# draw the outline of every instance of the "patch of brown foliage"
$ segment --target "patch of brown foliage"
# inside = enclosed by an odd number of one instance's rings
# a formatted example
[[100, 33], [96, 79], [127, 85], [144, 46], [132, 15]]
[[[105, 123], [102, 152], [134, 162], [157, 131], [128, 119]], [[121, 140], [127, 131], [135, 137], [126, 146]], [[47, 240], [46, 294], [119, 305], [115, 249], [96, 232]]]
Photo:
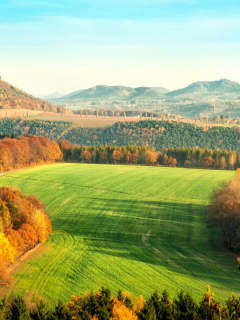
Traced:
[[228, 248], [232, 249], [240, 245], [240, 176], [238, 172], [235, 177], [231, 180], [223, 184], [219, 190], [213, 192], [208, 210], [207, 221], [208, 219], [208, 226], [211, 227], [220, 226], [223, 232], [225, 241], [226, 241]]

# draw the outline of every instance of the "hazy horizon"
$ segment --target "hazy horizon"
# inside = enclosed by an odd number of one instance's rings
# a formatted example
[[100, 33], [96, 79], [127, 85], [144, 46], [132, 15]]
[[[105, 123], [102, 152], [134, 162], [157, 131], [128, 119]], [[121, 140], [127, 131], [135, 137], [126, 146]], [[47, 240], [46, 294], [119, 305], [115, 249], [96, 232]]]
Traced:
[[120, 85], [134, 87], [146, 86], [151, 87], [162, 87], [172, 90], [185, 87], [196, 81], [211, 81], [225, 78], [233, 81], [240, 82], [240, 6], [239, 1], [173, 0], [128, 0], [120, 0], [112, 2], [108, 0], [68, 1], [30, 1], [2, 0], [0, 16], [0, 37], [1, 41], [0, 60], [0, 72], [2, 79], [27, 92], [37, 96], [50, 94], [56, 91], [65, 94], [76, 90], [89, 88], [100, 84], [109, 85]]
[[[92, 88], [90, 87], [88, 88], [80, 88], [75, 90], [69, 91], [63, 90], [63, 92], [60, 92], [56, 90], [53, 92], [51, 92], [45, 95], [46, 97], [48, 94], [50, 95], [55, 93], [64, 94], [62, 95], [67, 95], [74, 92], [75, 91], [82, 90], [86, 90], [90, 88]], [[112, 86], [119, 87], [117, 86], [126, 87], [130, 87], [132, 86], [127, 86], [120, 84], [113, 84], [109, 85], [103, 84], [97, 84], [93, 86], [92, 87], [101, 86]], [[230, 79], [222, 78], [220, 79], [216, 79], [212, 81], [215, 81], [226, 80], [233, 81]], [[180, 88], [176, 88], [172, 90], [169, 91], [179, 90], [177, 89], [183, 89], [183, 87], [178, 87]], [[43, 99], [44, 94], [40, 94], [39, 96], [40, 98], [42, 97]], [[192, 84], [193, 83], [189, 83], [186, 87]], [[149, 87], [147, 86], [139, 86], [142, 87]], [[140, 88], [138, 87], [131, 87], [134, 88]], [[156, 88], [156, 86], [151, 87], [154, 88]], [[161, 87], [167, 89], [169, 88], [163, 87]], [[201, 81], [199, 82], [205, 82], [203, 81], [205, 80]]]

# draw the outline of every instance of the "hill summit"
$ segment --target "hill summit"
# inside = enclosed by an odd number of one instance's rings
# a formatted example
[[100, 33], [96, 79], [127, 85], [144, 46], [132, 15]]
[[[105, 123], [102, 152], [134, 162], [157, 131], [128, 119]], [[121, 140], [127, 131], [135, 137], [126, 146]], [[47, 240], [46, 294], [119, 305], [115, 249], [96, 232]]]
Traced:
[[53, 112], [64, 112], [64, 113], [68, 111], [66, 108], [57, 106], [28, 94], [8, 83], [2, 80], [0, 80], [0, 109], [24, 109], [44, 111]]
[[185, 95], [192, 96], [192, 95], [199, 96], [221, 96], [231, 96], [235, 97], [239, 96], [240, 92], [240, 84], [236, 82], [231, 81], [227, 79], [220, 79], [222, 80], [214, 81], [209, 81], [211, 82], [203, 81], [195, 82], [185, 88], [176, 90], [166, 93], [166, 96], [172, 97], [176, 97], [181, 95]]

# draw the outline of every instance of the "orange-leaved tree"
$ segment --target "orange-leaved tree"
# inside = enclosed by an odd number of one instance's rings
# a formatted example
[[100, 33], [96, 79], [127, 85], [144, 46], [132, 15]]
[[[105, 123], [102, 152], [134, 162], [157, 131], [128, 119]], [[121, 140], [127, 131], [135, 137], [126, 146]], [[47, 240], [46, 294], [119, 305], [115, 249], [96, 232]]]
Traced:
[[227, 243], [228, 248], [232, 249], [240, 245], [240, 178], [238, 173], [233, 179], [227, 182], [223, 183], [219, 190], [214, 190], [211, 199], [208, 211], [207, 219], [209, 227], [213, 227], [220, 226], [223, 232], [225, 242]]
[[117, 163], [118, 162], [123, 158], [123, 155], [121, 147], [119, 148], [121, 149], [113, 151], [112, 158], [113, 158], [113, 162]]
[[31, 196], [23, 195], [18, 188], [2, 187], [0, 189], [0, 264], [1, 268], [0, 273], [0, 285], [6, 285], [9, 281], [5, 268], [28, 250], [34, 247], [37, 243], [46, 241], [52, 229], [50, 220], [44, 210], [43, 206], [37, 198], [32, 195]]

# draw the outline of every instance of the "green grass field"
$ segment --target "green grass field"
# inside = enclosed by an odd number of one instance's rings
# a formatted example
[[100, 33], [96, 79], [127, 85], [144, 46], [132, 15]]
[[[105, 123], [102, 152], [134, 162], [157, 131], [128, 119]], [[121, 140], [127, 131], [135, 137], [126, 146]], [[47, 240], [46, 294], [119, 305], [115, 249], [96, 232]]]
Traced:
[[219, 232], [207, 230], [205, 221], [206, 209], [212, 188], [217, 187], [223, 179], [229, 179], [234, 173], [229, 171], [219, 171], [148, 167], [83, 164], [56, 164], [12, 172], [0, 177], [0, 185], [18, 186], [24, 192], [36, 195], [47, 207], [53, 226], [53, 232], [46, 246], [44, 254], [22, 265], [15, 275], [15, 291], [22, 292], [35, 289], [42, 295], [54, 301], [60, 298], [66, 301], [74, 294], [82, 294], [87, 290], [96, 289], [103, 285], [111, 288], [114, 294], [120, 288], [132, 292], [134, 296], [141, 294], [146, 298], [156, 290], [161, 291], [167, 288], [172, 296], [182, 289], [190, 293], [199, 301], [207, 285], [211, 285], [217, 299], [224, 301], [232, 292], [240, 295], [240, 274], [237, 268], [236, 257], [227, 251], [220, 240]]

